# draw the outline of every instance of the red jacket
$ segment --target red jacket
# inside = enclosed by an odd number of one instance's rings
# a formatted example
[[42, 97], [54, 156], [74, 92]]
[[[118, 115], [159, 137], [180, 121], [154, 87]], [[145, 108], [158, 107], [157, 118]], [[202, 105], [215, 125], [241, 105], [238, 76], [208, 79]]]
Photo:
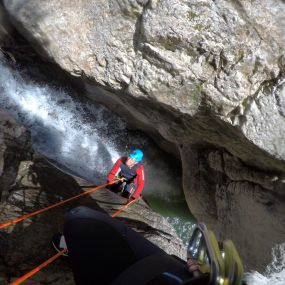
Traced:
[[130, 173], [133, 173], [133, 178], [134, 176], [133, 182], [136, 188], [132, 196], [132, 197], [137, 198], [138, 198], [143, 190], [145, 182], [144, 172], [144, 168], [142, 164], [140, 163], [139, 163], [135, 165], [131, 168], [129, 168], [123, 163], [126, 159], [126, 157], [121, 157], [123, 158], [118, 159], [109, 173], [107, 178], [108, 182], [112, 182], [119, 175], [122, 170], [122, 168], [128, 168], [128, 169]]

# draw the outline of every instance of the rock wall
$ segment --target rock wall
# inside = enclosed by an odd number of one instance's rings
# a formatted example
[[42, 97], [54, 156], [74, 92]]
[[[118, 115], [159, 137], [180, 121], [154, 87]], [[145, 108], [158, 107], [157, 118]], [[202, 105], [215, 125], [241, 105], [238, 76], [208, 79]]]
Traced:
[[[280, 218], [284, 212], [284, 184], [282, 178], [285, 171], [285, 103], [284, 77], [285, 65], [284, 49], [285, 1], [205, 0], [194, 1], [190, 0], [125, 0], [69, 1], [3, 0], [4, 4], [18, 30], [35, 46], [42, 56], [56, 63], [83, 85], [87, 96], [106, 105], [154, 137], [158, 143], [182, 159], [185, 195], [192, 211], [198, 219], [205, 220], [212, 226], [220, 230], [220, 234], [234, 236], [244, 259], [250, 268], [262, 268], [270, 256], [270, 249], [274, 243], [285, 238], [284, 221]], [[210, 150], [228, 154], [240, 169], [233, 174], [224, 168], [224, 155], [220, 155], [221, 165], [217, 166], [213, 161], [206, 158]], [[249, 233], [254, 234], [266, 229], [272, 235], [266, 240], [257, 240], [256, 252], [247, 255], [253, 249], [247, 237]], [[273, 228], [267, 223], [265, 228], [261, 221], [265, 215], [269, 220], [281, 222]], [[276, 209], [278, 218], [260, 200], [270, 201], [275, 200], [271, 208]], [[279, 183], [259, 178], [269, 173]], [[245, 222], [244, 228], [229, 226], [230, 223], [237, 225]], [[257, 206], [259, 215], [253, 215]], [[208, 179], [198, 177], [202, 174]]]
[[[77, 194], [82, 193], [82, 187], [74, 178], [48, 163], [46, 159], [35, 153], [31, 146], [29, 132], [12, 118], [2, 111], [0, 111], [0, 188], [1, 192], [0, 211], [0, 219], [2, 223], [32, 212]], [[0, 231], [0, 284], [8, 284], [31, 270], [56, 253], [51, 246], [51, 239], [54, 234], [63, 230], [63, 224], [65, 216], [70, 209], [79, 205], [85, 205], [111, 215], [117, 210], [125, 205], [125, 199], [121, 198], [105, 189], [101, 189], [102, 193], [78, 199], [8, 227]], [[151, 210], [142, 200], [131, 206], [117, 217], [168, 253], [177, 255], [181, 258], [186, 259], [186, 248], [178, 237], [173, 227], [168, 223], [166, 219]], [[53, 263], [30, 279], [28, 284], [60, 284], [69, 285], [74, 284], [73, 275], [67, 262], [62, 258], [57, 262]]]
[[[44, 164], [39, 161], [36, 163], [33, 162], [34, 153], [31, 147], [29, 132], [6, 113], [0, 111], [0, 179], [1, 201], [0, 205], [1, 213], [0, 217], [1, 223], [15, 218], [35, 210], [56, 201], [61, 196], [67, 195], [71, 189], [69, 181], [65, 194], [61, 191], [62, 187], [54, 187], [57, 179], [62, 182], [62, 176], [47, 171], [48, 167], [44, 167]], [[19, 277], [40, 263], [46, 258], [54, 254], [50, 245], [50, 239], [54, 232], [58, 231], [62, 223], [64, 215], [68, 209], [66, 207], [54, 212], [51, 216], [47, 215], [39, 216], [1, 230], [0, 235], [0, 284], [7, 284]], [[44, 273], [40, 273], [35, 279], [31, 281], [31, 284], [41, 284], [41, 280], [46, 280], [50, 284], [74, 284], [72, 274], [67, 265], [63, 262], [60, 269], [61, 272], [57, 273], [59, 265], [52, 266]], [[51, 218], [55, 223], [50, 223]]]
[[0, 45], [5, 44], [11, 43], [13, 38], [12, 36], [14, 32], [14, 29], [9, 20], [9, 18], [3, 7], [2, 3], [0, 1]]
[[268, 262], [268, 255], [264, 253], [271, 253], [272, 245], [284, 243], [284, 218], [285, 210], [284, 205], [285, 201], [284, 192], [284, 177], [279, 177], [259, 170], [255, 170], [244, 165], [241, 161], [224, 150], [210, 149], [202, 149], [197, 146], [188, 153], [184, 152], [183, 159], [187, 160], [191, 167], [188, 176], [184, 176], [183, 184], [186, 189], [185, 195], [191, 209], [195, 212], [197, 217], [204, 220], [213, 229], [218, 233], [221, 239], [229, 238], [233, 240], [238, 248], [247, 270], [254, 268], [261, 270]]

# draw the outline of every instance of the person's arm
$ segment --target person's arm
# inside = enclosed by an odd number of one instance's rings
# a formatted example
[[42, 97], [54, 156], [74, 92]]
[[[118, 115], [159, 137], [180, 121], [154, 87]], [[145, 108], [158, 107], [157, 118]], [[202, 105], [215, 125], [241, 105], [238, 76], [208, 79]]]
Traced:
[[138, 198], [143, 190], [145, 182], [144, 167], [142, 166], [138, 168], [136, 172], [137, 172], [137, 178], [136, 176], [137, 182], [137, 187], [132, 196], [132, 198], [136, 199], [137, 198]]
[[112, 168], [107, 177], [107, 181], [108, 183], [113, 182], [115, 178], [119, 172], [120, 170], [120, 166], [122, 162], [121, 158], [119, 159], [118, 159]]

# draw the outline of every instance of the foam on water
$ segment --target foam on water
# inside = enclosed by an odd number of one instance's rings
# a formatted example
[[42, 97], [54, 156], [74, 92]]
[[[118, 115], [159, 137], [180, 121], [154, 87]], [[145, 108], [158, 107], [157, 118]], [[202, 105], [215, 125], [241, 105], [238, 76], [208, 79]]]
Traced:
[[176, 165], [145, 136], [141, 133], [127, 130], [125, 122], [103, 106], [79, 101], [70, 96], [67, 91], [47, 85], [40, 84], [31, 79], [24, 78], [20, 71], [11, 68], [0, 57], [0, 109], [4, 109], [25, 126], [31, 133], [34, 148], [50, 159], [66, 167], [79, 176], [97, 184], [105, 182], [106, 176], [112, 165], [120, 156], [125, 155], [134, 148], [141, 148], [145, 151], [146, 185], [144, 194], [151, 192], [166, 199], [177, 192], [181, 195], [181, 179], [180, 164]]
[[[182, 238], [187, 236], [192, 227], [193, 223], [190, 216], [183, 218], [178, 217], [178, 207], [173, 207], [173, 201], [179, 196], [183, 201], [181, 182], [181, 166], [158, 148], [145, 136], [141, 133], [128, 130], [125, 122], [107, 109], [100, 105], [84, 103], [71, 97], [67, 91], [45, 84], [40, 84], [29, 77], [23, 77], [21, 71], [13, 69], [0, 59], [0, 109], [4, 109], [25, 126], [31, 132], [33, 148], [57, 164], [66, 168], [76, 175], [96, 184], [105, 183], [107, 174], [116, 159], [127, 153], [134, 148], [142, 148], [145, 153], [144, 163], [146, 171], [146, 184], [144, 194], [145, 198], [149, 195], [158, 197], [163, 203], [155, 210], [162, 212], [162, 207], [172, 209], [171, 216], [168, 212], [164, 214], [178, 231]], [[185, 211], [189, 209], [183, 207]]]
[[[46, 85], [42, 85], [31, 81], [24, 80], [19, 72], [10, 68], [0, 57], [0, 109], [4, 109], [25, 126], [31, 133], [34, 148], [49, 158], [65, 166], [80, 176], [97, 183], [104, 182], [108, 171], [117, 158], [126, 153], [136, 146], [147, 150], [145, 162], [147, 182], [145, 192], [155, 196], [159, 199], [163, 199], [164, 207], [170, 209], [175, 199], [181, 195], [181, 174], [165, 154], [153, 146], [146, 137], [140, 134], [126, 130], [125, 122], [100, 105], [87, 104], [74, 100], [66, 91]], [[285, 285], [285, 243], [273, 248], [273, 260], [263, 275], [257, 272], [246, 273], [245, 278], [248, 285]], [[164, 214], [180, 233], [185, 242], [192, 231], [194, 222], [188, 216], [183, 218], [183, 215], [172, 214], [168, 212]]]
[[283, 243], [283, 244], [275, 246], [272, 251], [272, 261], [267, 267], [264, 273], [264, 274], [255, 271], [248, 273], [245, 274], [245, 281], [246, 281], [248, 285], [284, 285], [285, 283], [285, 243]]
[[[20, 121], [31, 131], [34, 147], [49, 158], [57, 161], [80, 173], [84, 171], [84, 177], [94, 181], [97, 179], [102, 180], [103, 174], [105, 175], [111, 165], [120, 156], [112, 143], [112, 134], [107, 141], [104, 135], [106, 122], [98, 119], [95, 124], [91, 122], [83, 123], [88, 120], [81, 115], [87, 112], [84, 104], [74, 101], [65, 91], [52, 88], [48, 86], [41, 86], [33, 82], [28, 83], [14, 70], [12, 71], [9, 67], [2, 63], [0, 67], [0, 86], [1, 90], [0, 107], [7, 110], [11, 114]], [[97, 106], [96, 112], [99, 114], [105, 111], [102, 106]], [[118, 118], [116, 118], [117, 124], [125, 124]]]

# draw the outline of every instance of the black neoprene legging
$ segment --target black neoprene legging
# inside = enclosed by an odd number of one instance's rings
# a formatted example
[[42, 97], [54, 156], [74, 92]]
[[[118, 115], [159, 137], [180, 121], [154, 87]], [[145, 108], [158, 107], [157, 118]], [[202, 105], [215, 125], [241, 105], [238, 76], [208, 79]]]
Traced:
[[[76, 285], [104, 285], [111, 284], [120, 274], [139, 261], [144, 260], [148, 257], [156, 255], [170, 258], [170, 264], [174, 271], [179, 272], [179, 278], [174, 276], [171, 276], [171, 272], [164, 276], [163, 274], [154, 281], [146, 284], [182, 284], [178, 279], [190, 276], [186, 269], [185, 262], [177, 260], [168, 255], [162, 250], [136, 232], [126, 226], [121, 222], [97, 211], [84, 207], [77, 207], [69, 212], [64, 228], [64, 234], [66, 241]], [[138, 271], [143, 271], [148, 272], [146, 268], [138, 268]], [[125, 285], [137, 284], [136, 280]], [[147, 264], [147, 266], [152, 266], [152, 264]]]

